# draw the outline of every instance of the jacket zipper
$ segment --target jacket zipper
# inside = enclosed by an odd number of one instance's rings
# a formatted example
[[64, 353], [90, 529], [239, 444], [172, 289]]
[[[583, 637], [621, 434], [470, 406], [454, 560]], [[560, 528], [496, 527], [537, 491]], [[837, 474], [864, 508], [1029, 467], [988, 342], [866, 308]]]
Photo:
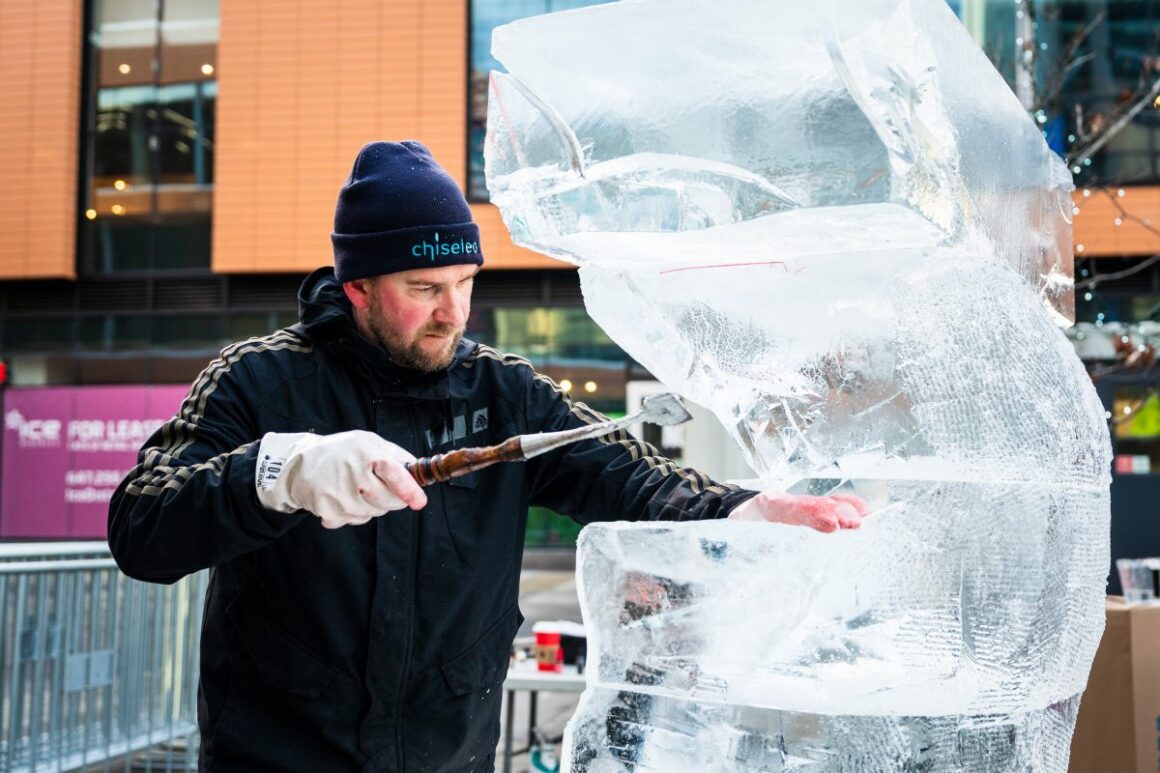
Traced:
[[[419, 575], [419, 514], [411, 512], [410, 517], [414, 518], [415, 526], [412, 538], [412, 546], [411, 585], [408, 600], [409, 607], [407, 615], [403, 672], [396, 704], [396, 741], [398, 752], [398, 771], [405, 773], [405, 756], [403, 732], [403, 715], [413, 647], [415, 600]], [[419, 436], [413, 410], [409, 405], [406, 410], [412, 437], [417, 443]]]

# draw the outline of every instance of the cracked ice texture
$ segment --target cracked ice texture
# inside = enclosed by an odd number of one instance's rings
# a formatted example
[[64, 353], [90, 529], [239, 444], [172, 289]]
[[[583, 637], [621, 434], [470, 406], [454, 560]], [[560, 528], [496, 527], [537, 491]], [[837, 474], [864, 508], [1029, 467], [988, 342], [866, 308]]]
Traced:
[[579, 265], [587, 310], [615, 340], [666, 384], [714, 411], [766, 484], [822, 492], [843, 481], [878, 508], [860, 532], [824, 536], [776, 526], [589, 527], [581, 546], [581, 594], [591, 638], [593, 684], [570, 729], [573, 770], [670, 769], [674, 758], [721, 770], [1064, 770], [1074, 713], [1102, 628], [1108, 549], [1109, 444], [1102, 405], [1057, 323], [1071, 315], [1070, 182], [1065, 168], [942, 0], [845, 0], [841, 2], [629, 1], [527, 19], [496, 30], [492, 53], [511, 73], [492, 76], [486, 156], [489, 189], [517, 242]]

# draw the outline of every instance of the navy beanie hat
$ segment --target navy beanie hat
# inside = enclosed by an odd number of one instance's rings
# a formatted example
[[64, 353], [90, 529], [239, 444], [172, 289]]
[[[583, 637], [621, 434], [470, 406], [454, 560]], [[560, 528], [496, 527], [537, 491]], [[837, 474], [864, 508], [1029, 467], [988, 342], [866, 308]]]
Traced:
[[458, 264], [483, 264], [479, 230], [458, 184], [436, 162], [427, 148], [416, 140], [398, 142], [373, 142], [362, 148], [338, 197], [332, 238], [336, 277], [341, 282], [415, 269]]

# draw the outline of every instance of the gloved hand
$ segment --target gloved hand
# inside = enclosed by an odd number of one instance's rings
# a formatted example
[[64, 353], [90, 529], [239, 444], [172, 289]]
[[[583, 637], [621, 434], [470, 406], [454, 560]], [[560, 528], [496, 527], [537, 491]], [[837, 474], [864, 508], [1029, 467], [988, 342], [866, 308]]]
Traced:
[[807, 526], [823, 532], [832, 532], [839, 529], [852, 529], [859, 528], [863, 516], [868, 515], [869, 507], [861, 498], [851, 494], [837, 493], [826, 496], [797, 495], [778, 492], [763, 492], [747, 500], [730, 512], [729, 520], [767, 521], [786, 524]]
[[311, 433], [266, 433], [260, 443], [256, 479], [258, 498], [264, 507], [281, 512], [308, 511], [319, 517], [326, 528], [337, 528], [348, 524], [360, 525], [387, 512], [407, 507], [418, 510], [426, 505], [426, 495], [403, 465], [415, 459], [410, 453], [373, 432], [354, 430], [328, 435], [318, 435]]

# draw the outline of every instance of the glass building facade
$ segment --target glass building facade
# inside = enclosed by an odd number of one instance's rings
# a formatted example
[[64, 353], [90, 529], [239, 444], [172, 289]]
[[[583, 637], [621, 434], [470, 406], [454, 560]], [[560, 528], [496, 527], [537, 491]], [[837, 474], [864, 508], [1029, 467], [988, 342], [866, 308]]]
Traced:
[[216, 0], [98, 0], [90, 6], [87, 57], [89, 106], [84, 139], [84, 213], [78, 269], [81, 274], [209, 271], [214, 147], [214, 117], [217, 92], [216, 54], [219, 31], [218, 6]]

